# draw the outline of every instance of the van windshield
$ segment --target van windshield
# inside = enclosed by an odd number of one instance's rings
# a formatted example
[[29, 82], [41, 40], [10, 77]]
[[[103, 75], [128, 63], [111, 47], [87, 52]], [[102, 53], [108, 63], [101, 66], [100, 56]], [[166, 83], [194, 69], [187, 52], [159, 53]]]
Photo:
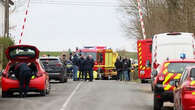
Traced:
[[185, 62], [187, 63], [170, 63], [168, 66], [168, 72], [171, 73], [183, 73], [184, 69], [188, 66], [195, 66], [195, 63], [189, 63]]

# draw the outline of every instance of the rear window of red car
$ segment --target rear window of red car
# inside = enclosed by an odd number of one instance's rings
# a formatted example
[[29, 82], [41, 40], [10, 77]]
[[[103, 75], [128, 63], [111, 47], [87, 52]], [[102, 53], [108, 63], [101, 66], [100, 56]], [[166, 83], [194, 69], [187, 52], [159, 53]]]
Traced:
[[20, 47], [12, 49], [11, 48], [9, 55], [11, 58], [14, 58], [18, 56], [24, 56], [33, 57], [31, 58], [35, 57], [35, 53], [36, 53], [34, 49], [32, 47], [32, 49], [28, 47]]

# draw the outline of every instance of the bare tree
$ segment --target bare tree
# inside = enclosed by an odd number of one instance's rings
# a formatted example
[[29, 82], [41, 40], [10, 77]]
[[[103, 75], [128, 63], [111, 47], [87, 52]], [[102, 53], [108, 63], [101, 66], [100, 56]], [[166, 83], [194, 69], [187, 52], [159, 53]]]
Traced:
[[[147, 38], [151, 38], [154, 34], [168, 32], [190, 32], [195, 33], [195, 0], [142, 0], [141, 6], [142, 5], [143, 16], [145, 27]], [[122, 27], [128, 34], [126, 35], [130, 35], [135, 34], [136, 38], [138, 39], [142, 38], [142, 34], [141, 27], [138, 14], [137, 1], [138, 0], [121, 0], [121, 4], [128, 4], [128, 7], [123, 7], [121, 10], [127, 15], [134, 19], [127, 19], [130, 21], [127, 23], [123, 23]]]

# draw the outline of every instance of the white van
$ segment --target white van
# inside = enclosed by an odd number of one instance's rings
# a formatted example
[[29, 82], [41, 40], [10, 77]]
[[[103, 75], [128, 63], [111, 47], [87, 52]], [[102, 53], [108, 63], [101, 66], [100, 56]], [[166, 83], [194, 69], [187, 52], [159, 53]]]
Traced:
[[160, 68], [162, 63], [166, 60], [171, 59], [178, 59], [180, 58], [180, 54], [186, 54], [186, 58], [194, 58], [194, 34], [190, 33], [177, 32], [173, 33], [168, 33], [158, 34], [154, 35], [153, 39], [152, 50], [152, 72], [158, 72]]

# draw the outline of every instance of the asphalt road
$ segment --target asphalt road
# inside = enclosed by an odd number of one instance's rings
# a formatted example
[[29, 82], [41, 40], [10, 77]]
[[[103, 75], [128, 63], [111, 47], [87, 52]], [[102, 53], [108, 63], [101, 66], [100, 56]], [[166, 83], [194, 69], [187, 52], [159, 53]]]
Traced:
[[[150, 85], [148, 84], [141, 84], [134, 82], [107, 81], [103, 81], [99, 80], [101, 81], [86, 82], [80, 81], [81, 82], [77, 81], [76, 82], [70, 81], [67, 83], [52, 83], [52, 87], [51, 92], [48, 96], [44, 97], [37, 95], [39, 94], [31, 93], [28, 97], [24, 98], [18, 98], [17, 94], [12, 97], [8, 98], [0, 98], [0, 110], [152, 110], [153, 108], [153, 95], [151, 91], [150, 90]], [[172, 110], [172, 107], [168, 107], [171, 105], [166, 103], [166, 107], [162, 108], [162, 110]]]

